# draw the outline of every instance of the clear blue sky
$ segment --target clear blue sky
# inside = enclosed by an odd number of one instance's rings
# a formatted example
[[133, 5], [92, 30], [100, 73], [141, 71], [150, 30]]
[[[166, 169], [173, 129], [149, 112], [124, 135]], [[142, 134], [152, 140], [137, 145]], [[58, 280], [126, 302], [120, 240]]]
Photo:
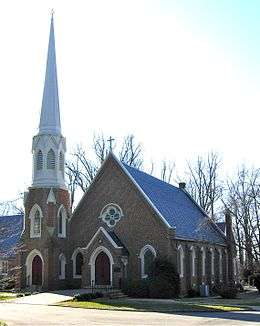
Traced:
[[243, 162], [260, 167], [259, 143], [260, 99], [260, 1], [171, 0], [167, 1], [143, 0], [124, 1], [120, 0], [101, 0], [97, 1], [77, 0], [71, 1], [49, 0], [44, 1], [26, 0], [10, 0], [0, 3], [1, 56], [0, 65], [0, 95], [1, 119], [0, 137], [1, 155], [0, 166], [1, 180], [0, 201], [15, 198], [18, 192], [25, 191], [31, 182], [31, 139], [37, 132], [42, 96], [51, 8], [55, 9], [55, 29], [62, 129], [67, 141], [69, 154], [77, 143], [91, 147], [93, 132], [102, 131], [118, 140], [132, 132], [143, 145], [146, 162], [152, 160], [159, 162], [164, 159], [176, 161], [178, 171], [182, 171], [186, 160], [214, 149], [222, 155], [224, 172], [229, 172]]

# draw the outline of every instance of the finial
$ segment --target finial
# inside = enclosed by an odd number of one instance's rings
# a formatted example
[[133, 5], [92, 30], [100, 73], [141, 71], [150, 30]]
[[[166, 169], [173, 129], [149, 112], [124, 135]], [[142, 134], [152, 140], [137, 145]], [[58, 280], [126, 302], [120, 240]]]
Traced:
[[52, 7], [51, 12], [51, 19], [53, 19], [54, 13], [54, 9]]

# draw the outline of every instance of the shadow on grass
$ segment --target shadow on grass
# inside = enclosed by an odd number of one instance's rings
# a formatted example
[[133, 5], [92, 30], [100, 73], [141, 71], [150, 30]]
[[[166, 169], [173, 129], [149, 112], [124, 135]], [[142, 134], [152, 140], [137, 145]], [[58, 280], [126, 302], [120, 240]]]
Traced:
[[219, 306], [203, 305], [199, 303], [180, 303], [172, 302], [152, 301], [136, 299], [107, 299], [103, 298], [90, 301], [68, 301], [60, 304], [63, 306], [90, 309], [108, 310], [129, 311], [156, 312], [163, 313], [170, 313], [168, 314], [179, 312], [189, 312], [193, 311], [198, 312], [213, 312], [227, 310], [225, 311], [236, 310], [241, 310], [241, 308], [235, 307], [231, 305], [223, 307], [224, 306]]

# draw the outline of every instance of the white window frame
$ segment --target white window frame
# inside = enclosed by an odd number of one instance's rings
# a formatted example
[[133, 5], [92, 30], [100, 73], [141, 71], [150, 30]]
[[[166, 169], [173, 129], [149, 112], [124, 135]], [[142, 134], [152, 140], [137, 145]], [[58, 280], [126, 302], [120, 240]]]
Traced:
[[[58, 233], [58, 237], [61, 238], [66, 238], [67, 230], [67, 216], [66, 211], [63, 205], [61, 205], [58, 211], [57, 216], [57, 221]], [[62, 215], [62, 231], [60, 234], [60, 212]]]
[[144, 258], [145, 254], [147, 251], [151, 251], [151, 252], [154, 256], [155, 259], [157, 256], [156, 249], [155, 251], [154, 247], [148, 244], [144, 246], [140, 251], [139, 257], [141, 261], [141, 277], [142, 279], [146, 279], [148, 276], [149, 275], [145, 274], [145, 265]]
[[[59, 268], [59, 278], [60, 280], [64, 280], [66, 275], [66, 258], [64, 254], [62, 253], [61, 253], [58, 258]], [[61, 265], [61, 274], [60, 271], [60, 263]]]
[[[105, 224], [106, 223], [108, 227], [113, 228], [121, 219], [124, 216], [122, 210], [120, 206], [114, 203], [110, 203], [103, 207], [100, 214], [98, 218], [102, 220]], [[106, 216], [109, 209], [111, 209], [111, 208], [115, 209], [119, 214], [119, 218], [115, 220], [116, 219], [106, 220]], [[113, 221], [113, 224], [110, 222]]]
[[9, 269], [9, 265], [8, 260], [1, 260], [0, 263], [0, 275], [5, 276], [8, 274]]
[[[41, 208], [40, 207], [38, 204], [33, 204], [35, 205], [31, 208], [29, 216], [30, 222], [30, 238], [39, 238], [41, 237], [42, 223], [42, 217], [43, 217]], [[40, 221], [40, 231], [39, 233], [35, 233], [34, 230], [34, 223], [35, 215], [37, 210], [39, 211]]]
[[194, 245], [193, 247], [192, 245], [190, 249], [191, 253], [191, 272], [193, 273], [191, 273], [193, 277], [196, 276], [196, 253]]
[[184, 250], [182, 245], [179, 245], [178, 248], [179, 264], [179, 273], [180, 277], [184, 277], [184, 267], [185, 255]]
[[81, 279], [82, 277], [82, 275], [76, 274], [76, 258], [78, 253], [81, 253], [83, 255], [83, 259], [84, 257], [82, 250], [80, 248], [76, 248], [78, 249], [75, 249], [73, 253], [71, 258], [73, 265], [73, 278], [76, 279]]
[[202, 255], [201, 253], [202, 270], [202, 276], [205, 276], [206, 274], [206, 251], [205, 247], [202, 247], [201, 250]]
[[222, 278], [223, 272], [223, 258], [222, 251], [219, 247], [218, 251], [219, 253], [219, 274], [220, 278]]
[[212, 248], [210, 249], [211, 255], [211, 275], [213, 276], [215, 273], [215, 258], [214, 249]]

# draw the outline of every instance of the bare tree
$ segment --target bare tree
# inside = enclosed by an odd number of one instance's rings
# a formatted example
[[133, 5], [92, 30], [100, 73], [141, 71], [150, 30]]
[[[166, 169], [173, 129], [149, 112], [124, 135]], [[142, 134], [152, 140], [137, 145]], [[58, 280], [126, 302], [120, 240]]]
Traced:
[[236, 177], [227, 181], [227, 195], [225, 201], [225, 205], [231, 210], [234, 217], [234, 221], [235, 235], [238, 249], [240, 264], [252, 271], [254, 268], [254, 262], [258, 262], [260, 259], [260, 223], [259, 219], [260, 207], [260, 169], [248, 169], [243, 165], [238, 171]]
[[173, 171], [175, 167], [175, 163], [171, 161], [169, 161], [163, 160], [161, 164], [161, 180], [162, 180], [168, 183], [171, 183], [173, 175]]
[[219, 177], [219, 172], [221, 161], [218, 154], [215, 152], [209, 152], [206, 157], [198, 156], [195, 162], [187, 161], [188, 171], [185, 173], [188, 175], [187, 190], [194, 199], [206, 212], [211, 218], [216, 219], [216, 208], [222, 194], [222, 183]]
[[23, 214], [24, 212], [23, 203], [22, 205], [23, 194], [20, 193], [17, 198], [12, 200], [1, 202], [0, 203], [0, 216], [6, 215], [10, 215]]
[[[121, 146], [119, 146], [115, 143], [112, 146], [112, 138], [109, 145], [106, 137], [103, 134], [99, 135], [94, 135], [92, 149], [87, 152], [81, 146], [77, 146], [76, 150], [71, 154], [71, 158], [66, 162], [66, 173], [68, 182], [68, 186], [71, 194], [72, 207], [75, 201], [75, 194], [78, 189], [84, 192], [86, 191], [93, 180], [98, 170], [112, 148], [118, 154], [119, 160], [129, 165], [140, 169], [143, 163], [141, 145], [135, 142], [135, 139], [133, 135], [129, 135], [124, 138]], [[119, 150], [116, 149], [119, 147]]]

